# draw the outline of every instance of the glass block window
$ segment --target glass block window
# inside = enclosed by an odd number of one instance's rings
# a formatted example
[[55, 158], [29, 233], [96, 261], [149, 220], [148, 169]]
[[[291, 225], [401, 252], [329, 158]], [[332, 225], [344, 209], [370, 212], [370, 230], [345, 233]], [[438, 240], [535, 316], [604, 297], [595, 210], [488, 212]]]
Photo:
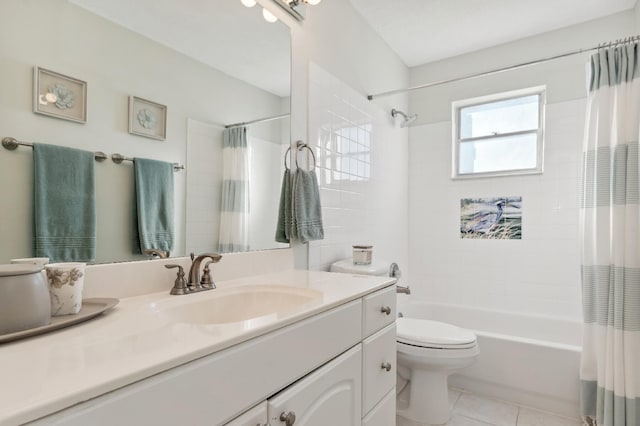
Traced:
[[453, 178], [512, 175], [542, 173], [543, 167], [544, 88], [535, 88], [455, 102], [453, 106], [454, 137], [453, 144]]

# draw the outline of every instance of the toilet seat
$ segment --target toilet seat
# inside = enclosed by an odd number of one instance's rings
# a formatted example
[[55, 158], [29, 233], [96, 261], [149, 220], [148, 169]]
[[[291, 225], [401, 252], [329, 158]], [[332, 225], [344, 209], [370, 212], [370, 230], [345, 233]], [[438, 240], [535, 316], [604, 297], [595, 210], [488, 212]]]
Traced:
[[397, 342], [413, 346], [425, 348], [444, 349], [464, 349], [476, 346], [476, 337], [474, 333], [468, 330], [446, 323], [436, 321], [402, 317], [397, 319], [396, 325], [397, 329]]

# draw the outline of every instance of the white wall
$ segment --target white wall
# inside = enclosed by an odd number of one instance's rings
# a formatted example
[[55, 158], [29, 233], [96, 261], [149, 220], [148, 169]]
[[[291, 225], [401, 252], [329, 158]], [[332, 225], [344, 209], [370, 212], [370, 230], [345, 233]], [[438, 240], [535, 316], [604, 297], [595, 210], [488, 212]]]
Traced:
[[[347, 122], [360, 124], [360, 130], [370, 129], [372, 159], [370, 181], [343, 181], [338, 187], [321, 178], [323, 211], [326, 236], [323, 241], [304, 245], [295, 245], [296, 266], [326, 269], [331, 262], [351, 255], [351, 245], [366, 242], [374, 245], [374, 258], [397, 262], [408, 273], [407, 238], [407, 130], [395, 128], [390, 112], [393, 107], [406, 108], [406, 95], [387, 98], [374, 102], [367, 101], [365, 95], [408, 85], [408, 69], [404, 64], [354, 10], [349, 1], [325, 1], [318, 5], [307, 7], [307, 17], [301, 25], [278, 13], [292, 26], [292, 140], [302, 139], [316, 146], [321, 142], [320, 129], [328, 123], [325, 119], [330, 111], [341, 111]], [[343, 124], [333, 120], [330, 124], [330, 133], [342, 128]], [[320, 173], [327, 177], [327, 170], [338, 173], [344, 172], [330, 167]], [[319, 163], [324, 161], [324, 153], [320, 153]], [[357, 224], [357, 229], [351, 229], [349, 224]], [[367, 123], [358, 120], [363, 117]]]
[[[0, 128], [3, 136], [12, 136], [18, 139], [121, 154], [131, 157], [137, 156], [182, 163], [186, 163], [187, 118], [223, 124], [280, 114], [283, 102], [281, 98], [249, 85], [85, 11], [63, 0], [34, 1], [30, 0], [3, 0], [0, 4], [0, 16], [4, 17], [0, 30]], [[21, 148], [14, 152], [0, 151], [0, 194], [6, 202], [0, 203], [0, 263], [10, 258], [31, 256], [32, 155], [28, 149]], [[98, 216], [97, 257], [101, 262], [131, 258], [130, 228], [133, 173], [130, 164], [118, 165], [108, 161], [96, 165], [96, 183]], [[35, 65], [88, 81], [88, 120], [85, 125], [32, 113], [32, 69]], [[128, 95], [139, 96], [168, 106], [167, 140], [160, 141], [128, 134]], [[185, 173], [175, 173], [177, 244], [174, 254], [184, 254], [185, 216]]]
[[[578, 237], [578, 201], [586, 89], [586, 55], [582, 54], [525, 69], [415, 92], [410, 97], [410, 112], [419, 114], [420, 118], [410, 130], [409, 167], [409, 245], [413, 298], [428, 301], [537, 314], [576, 318], [581, 317], [580, 268]], [[451, 181], [451, 101], [539, 85], [546, 85], [547, 91], [544, 174], [540, 175]], [[584, 24], [411, 69], [411, 85], [473, 73], [596, 45], [601, 42], [624, 37], [635, 32], [635, 13], [627, 12]], [[467, 197], [523, 196], [523, 240], [472, 240], [459, 238], [460, 199]]]

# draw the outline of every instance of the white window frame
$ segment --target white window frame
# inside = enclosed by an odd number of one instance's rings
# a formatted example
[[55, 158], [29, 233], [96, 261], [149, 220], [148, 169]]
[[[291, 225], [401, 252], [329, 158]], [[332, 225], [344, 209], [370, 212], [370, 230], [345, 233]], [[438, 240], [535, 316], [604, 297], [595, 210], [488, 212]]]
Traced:
[[[535, 87], [517, 90], [452, 102], [453, 130], [452, 179], [472, 179], [484, 177], [509, 176], [513, 176], [535, 174], [542, 174], [543, 172], [545, 114], [546, 96], [546, 86], [537, 86]], [[532, 130], [513, 132], [496, 135], [460, 139], [460, 112], [462, 108], [518, 98], [534, 95], [539, 95], [539, 124], [537, 130]], [[485, 139], [497, 139], [501, 137], [506, 137], [526, 134], [537, 133], [536, 168], [504, 170], [490, 172], [481, 172], [460, 174], [459, 169], [460, 143], [479, 141]]]

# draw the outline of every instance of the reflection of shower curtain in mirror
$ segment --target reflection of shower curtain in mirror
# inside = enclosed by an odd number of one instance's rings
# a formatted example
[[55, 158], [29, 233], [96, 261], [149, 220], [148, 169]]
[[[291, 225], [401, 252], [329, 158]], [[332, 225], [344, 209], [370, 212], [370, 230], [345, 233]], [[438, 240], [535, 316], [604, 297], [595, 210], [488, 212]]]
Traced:
[[640, 124], [640, 46], [636, 43], [601, 49], [590, 58], [591, 74], [587, 108], [584, 153], [583, 191], [581, 200], [583, 313], [585, 325], [581, 371], [582, 413], [588, 425], [607, 426], [640, 426], [640, 178], [638, 141]]
[[223, 130], [223, 147], [222, 154], [223, 158], [221, 210], [218, 251], [222, 253], [249, 251], [249, 246], [248, 238], [249, 234], [249, 151], [247, 143], [247, 127], [237, 127]]

